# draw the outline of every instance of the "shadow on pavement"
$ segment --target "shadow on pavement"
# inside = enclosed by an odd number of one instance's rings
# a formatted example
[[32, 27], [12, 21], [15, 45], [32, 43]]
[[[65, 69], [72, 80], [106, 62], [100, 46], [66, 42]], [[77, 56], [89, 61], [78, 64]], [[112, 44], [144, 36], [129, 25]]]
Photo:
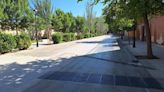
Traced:
[[[126, 61], [118, 60], [116, 59], [120, 56], [115, 56], [116, 55], [121, 51], [119, 50], [115, 50], [117, 51], [106, 52], [102, 52], [86, 55], [82, 56], [78, 56], [67, 58], [63, 58], [56, 60], [48, 59], [50, 60], [39, 60], [33, 61], [29, 63], [25, 64], [20, 64], [14, 63], [7, 65], [0, 66], [0, 88], [2, 92], [21, 92], [20, 90], [30, 85], [31, 81], [35, 80], [33, 79], [37, 79], [42, 75], [43, 75], [48, 72], [53, 70], [56, 71], [60, 71], [64, 69], [65, 70], [72, 69], [79, 65], [81, 70], [81, 71], [86, 72], [90, 70], [90, 67], [95, 67], [95, 69], [98, 69], [103, 71], [107, 71], [107, 67], [113, 67], [113, 69], [118, 69], [120, 68], [116, 66], [119, 65], [123, 66], [121, 67], [127, 66], [133, 68], [151, 69], [154, 70], [154, 68], [144, 66], [140, 66], [131, 64]], [[77, 63], [84, 63], [87, 65], [80, 65]], [[113, 57], [117, 57], [110, 61], [109, 58], [112, 59], [112, 58]], [[125, 71], [120, 69], [120, 71], [124, 72]], [[92, 70], [96, 72], [98, 70]], [[103, 62], [104, 60], [105, 62], [104, 64]], [[113, 63], [112, 65], [110, 64]], [[6, 91], [9, 90], [11, 91]], [[114, 56], [110, 56], [112, 55]], [[101, 63], [102, 62], [102, 65]], [[115, 66], [112, 66], [113, 65]]]

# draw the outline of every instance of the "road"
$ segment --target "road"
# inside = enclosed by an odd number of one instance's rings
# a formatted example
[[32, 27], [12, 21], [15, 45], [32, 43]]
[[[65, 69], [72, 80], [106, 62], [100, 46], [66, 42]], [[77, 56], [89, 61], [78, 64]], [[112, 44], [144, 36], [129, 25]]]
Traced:
[[131, 59], [129, 55], [122, 50], [119, 46], [117, 41], [117, 37], [110, 35], [101, 36], [87, 39], [86, 39], [54, 45], [47, 46], [19, 52], [2, 55], [0, 57], [0, 92], [164, 92], [163, 87], [153, 78], [152, 78], [147, 70], [149, 68], [139, 65], [133, 64]]

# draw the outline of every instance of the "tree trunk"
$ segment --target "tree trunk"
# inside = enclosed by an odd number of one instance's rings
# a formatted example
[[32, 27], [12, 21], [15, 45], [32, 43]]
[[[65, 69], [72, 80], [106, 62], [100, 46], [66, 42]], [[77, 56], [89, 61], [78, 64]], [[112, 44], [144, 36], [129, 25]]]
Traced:
[[52, 40], [51, 36], [52, 32], [51, 28], [48, 28], [48, 34], [49, 44], [51, 44], [51, 38]]
[[136, 38], [135, 33], [135, 29], [134, 27], [133, 36], [133, 48], [137, 47], [136, 46]]
[[[16, 25], [16, 36], [18, 36], [18, 31], [17, 24]], [[17, 23], [17, 19], [16, 18], [16, 23]]]
[[121, 38], [123, 41], [123, 32], [120, 32]]
[[146, 30], [146, 34], [147, 46], [147, 57], [151, 59], [152, 58], [153, 58], [152, 46], [151, 37], [151, 33], [149, 23], [148, 16], [146, 12], [144, 15], [144, 21]]
[[143, 25], [142, 27], [142, 34], [141, 41], [144, 41], [145, 39], [144, 35], [145, 37], [145, 30], [143, 29], [145, 29]]
[[130, 46], [130, 42], [129, 31], [128, 33], [128, 42]]

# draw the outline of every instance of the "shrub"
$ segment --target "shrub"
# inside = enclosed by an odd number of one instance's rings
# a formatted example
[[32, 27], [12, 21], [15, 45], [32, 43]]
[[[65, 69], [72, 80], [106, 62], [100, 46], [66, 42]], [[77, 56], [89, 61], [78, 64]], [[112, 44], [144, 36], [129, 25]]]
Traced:
[[19, 50], [23, 50], [29, 48], [31, 45], [31, 40], [29, 36], [27, 34], [23, 33], [23, 34], [16, 36], [17, 47]]
[[92, 34], [89, 36], [94, 37], [96, 36], [96, 34]]
[[84, 36], [84, 38], [89, 38], [90, 37], [90, 33], [85, 33]]
[[70, 41], [71, 41], [71, 33], [64, 33], [63, 36], [63, 41], [67, 42]]
[[71, 41], [72, 41], [76, 40], [76, 36], [75, 33], [70, 33], [71, 37]]
[[83, 39], [84, 37], [82, 33], [78, 33], [80, 34], [77, 34], [76, 38], [79, 39]]
[[16, 46], [16, 41], [14, 37], [15, 36], [13, 36], [9, 34], [0, 33], [0, 52], [1, 54], [9, 52], [13, 50]]
[[54, 44], [61, 43], [63, 39], [63, 37], [61, 33], [56, 33], [52, 35], [52, 39]]

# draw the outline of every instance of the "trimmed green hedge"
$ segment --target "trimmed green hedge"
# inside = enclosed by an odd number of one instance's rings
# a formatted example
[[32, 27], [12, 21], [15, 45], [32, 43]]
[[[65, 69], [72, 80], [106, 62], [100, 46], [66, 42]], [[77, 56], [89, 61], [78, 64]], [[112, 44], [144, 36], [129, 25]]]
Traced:
[[63, 41], [64, 42], [73, 41], [77, 39], [76, 35], [74, 34], [76, 33], [62, 33], [58, 32], [60, 33], [56, 33], [52, 35], [52, 40], [54, 44], [61, 43]]
[[16, 36], [15, 36], [17, 44], [17, 47], [19, 50], [23, 50], [28, 49], [31, 45], [31, 40], [29, 36], [27, 34], [23, 33], [23, 34]]
[[63, 41], [66, 42], [71, 41], [72, 37], [71, 39], [71, 34], [69, 33], [64, 33], [63, 36]]
[[13, 36], [9, 34], [0, 33], [0, 52], [1, 54], [9, 52], [13, 50], [16, 46], [16, 41], [14, 37], [15, 36]]
[[89, 38], [91, 36], [90, 33], [85, 33], [84, 36], [84, 38]]
[[89, 36], [94, 37], [96, 36], [96, 34], [92, 34]]
[[62, 33], [57, 33], [52, 35], [52, 39], [54, 44], [61, 43], [63, 39]]
[[85, 36], [81, 33], [82, 34], [77, 34], [77, 37], [76, 37], [79, 41], [79, 39], [83, 39], [84, 37]]
[[77, 35], [74, 33], [66, 33], [56, 32], [58, 33], [54, 33], [52, 36], [52, 40], [54, 44], [61, 43], [63, 41], [64, 42], [73, 41], [77, 39], [81, 39], [86, 38], [94, 37], [98, 34], [83, 33], [77, 34]]
[[71, 37], [71, 41], [73, 41], [77, 39], [75, 33], [70, 33]]

